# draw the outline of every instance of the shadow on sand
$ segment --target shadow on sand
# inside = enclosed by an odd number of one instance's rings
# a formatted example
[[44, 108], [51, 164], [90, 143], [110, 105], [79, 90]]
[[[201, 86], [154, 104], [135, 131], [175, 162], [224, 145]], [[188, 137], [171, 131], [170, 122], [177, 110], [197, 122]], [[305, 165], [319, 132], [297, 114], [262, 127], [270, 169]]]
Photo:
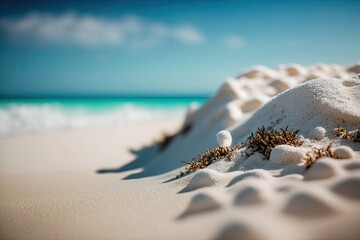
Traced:
[[166, 173], [182, 166], [183, 165], [181, 162], [173, 164], [163, 164], [161, 168], [154, 167], [154, 163], [162, 161], [163, 157], [159, 155], [159, 145], [156, 144], [149, 146], [137, 151], [131, 151], [136, 156], [134, 160], [118, 168], [112, 168], [100, 169], [95, 172], [102, 174], [115, 173], [119, 173], [139, 169], [143, 169], [143, 171], [136, 173], [130, 174], [122, 179], [135, 179], [159, 175]]
[[[131, 152], [135, 155], [135, 159], [128, 163], [120, 167], [116, 168], [110, 168], [100, 169], [96, 171], [96, 172], [100, 174], [115, 173], [119, 173], [134, 170], [141, 168], [143, 168], [143, 171], [139, 173], [127, 175], [124, 179], [134, 179], [144, 177], [152, 176], [158, 174], [152, 174], [146, 171], [146, 166], [155, 160], [150, 156], [156, 156], [156, 154], [159, 150], [159, 146], [156, 144], [153, 145], [149, 146], [139, 150], [131, 150]], [[166, 172], [164, 169], [164, 173]]]
[[132, 153], [136, 156], [134, 160], [118, 168], [113, 168], [101, 169], [97, 170], [97, 173], [103, 174], [104, 173], [118, 173], [137, 169], [146, 166], [151, 160], [148, 156], [154, 155], [154, 151], [155, 153], [158, 149], [158, 146], [156, 145], [152, 145], [139, 150], [130, 150], [131, 152]]
[[[100, 174], [111, 173], [119, 173], [127, 171], [139, 169], [143, 169], [143, 171], [136, 173], [131, 174], [122, 179], [134, 179], [153, 176], [160, 175], [176, 169], [184, 165], [181, 161], [169, 161], [172, 152], [171, 149], [175, 144], [174, 143], [185, 135], [189, 132], [191, 127], [189, 125], [185, 125], [179, 132], [173, 135], [164, 135], [162, 141], [143, 148], [139, 150], [130, 150], [135, 155], [135, 159], [129, 163], [117, 168], [100, 169], [96, 172]], [[167, 164], [162, 164], [163, 162], [167, 162]]]

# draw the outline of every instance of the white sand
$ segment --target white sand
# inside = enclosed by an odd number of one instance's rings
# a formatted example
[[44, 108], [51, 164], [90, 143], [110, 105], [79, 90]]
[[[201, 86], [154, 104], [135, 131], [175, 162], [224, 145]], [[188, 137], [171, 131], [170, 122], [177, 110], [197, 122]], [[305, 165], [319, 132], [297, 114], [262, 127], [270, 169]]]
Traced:
[[[273, 69], [259, 66], [226, 82], [215, 96], [199, 110], [190, 109], [185, 123], [191, 126], [190, 132], [177, 135], [163, 151], [151, 147], [137, 153], [137, 159], [131, 162], [132, 157], [125, 148], [151, 142], [162, 128], [175, 129], [180, 123], [157, 123], [141, 125], [128, 125], [98, 129], [10, 137], [0, 140], [0, 236], [5, 239], [358, 239], [360, 235], [360, 145], [346, 140], [341, 140], [332, 134], [334, 128], [340, 125], [353, 130], [360, 127], [360, 80], [352, 77], [358, 71], [358, 67], [320, 64], [308, 67], [292, 64]], [[207, 168], [174, 180], [174, 176], [182, 169], [182, 160], [188, 161], [200, 154], [204, 149], [216, 146], [216, 132], [225, 129], [232, 133], [233, 144], [244, 139], [262, 125], [277, 128], [299, 129], [305, 144], [300, 147], [278, 146], [271, 153], [268, 161], [259, 152], [249, 157], [240, 154], [247, 149], [242, 149], [234, 153], [235, 161], [218, 160]], [[331, 141], [334, 146], [334, 152], [342, 159], [322, 158], [309, 169], [305, 169], [303, 156], [313, 147], [327, 146]], [[121, 172], [99, 174], [94, 171], [103, 167], [116, 167], [125, 164]], [[324, 78], [309, 81], [316, 75]]]
[[115, 168], [130, 161], [133, 157], [128, 151], [129, 147], [139, 148], [144, 144], [149, 144], [154, 140], [160, 138], [162, 131], [172, 132], [179, 127], [179, 123], [172, 121], [143, 124], [130, 124], [113, 127], [74, 131], [36, 134], [10, 137], [0, 140], [0, 233], [1, 239], [64, 239], [145, 238], [149, 236], [166, 236], [166, 232], [159, 223], [169, 224], [178, 214], [168, 209], [183, 209], [184, 201], [190, 197], [184, 196], [179, 196], [179, 201], [173, 201], [173, 197], [179, 189], [166, 187], [159, 178], [121, 181], [130, 172], [111, 174], [97, 174], [96, 170], [108, 167]]
[[129, 149], [139, 149], [151, 144], [156, 140], [160, 140], [164, 132], [172, 133], [180, 127], [180, 121], [173, 121], [153, 122], [139, 124], [132, 123], [115, 126], [103, 127], [84, 130], [72, 130], [47, 133], [39, 133], [19, 135], [10, 137], [0, 138], [0, 174], [13, 174], [39, 172], [53, 172], [76, 171], [86, 170], [94, 171], [98, 168], [119, 166], [131, 160], [134, 156], [130, 153]]

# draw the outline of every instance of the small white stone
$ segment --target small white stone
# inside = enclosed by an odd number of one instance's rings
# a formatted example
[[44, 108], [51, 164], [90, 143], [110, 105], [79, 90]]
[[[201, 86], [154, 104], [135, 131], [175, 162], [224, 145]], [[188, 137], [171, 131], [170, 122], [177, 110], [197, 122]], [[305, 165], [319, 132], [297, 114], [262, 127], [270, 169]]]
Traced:
[[320, 140], [324, 138], [326, 133], [326, 129], [322, 127], [317, 127], [313, 130], [313, 134], [312, 134], [314, 139], [316, 140]]
[[335, 148], [334, 149], [334, 153], [338, 158], [345, 159], [353, 158], [354, 157], [354, 153], [352, 149], [350, 147], [346, 146], [339, 146]]
[[226, 147], [230, 147], [232, 143], [232, 137], [230, 132], [226, 130], [221, 130], [223, 131], [218, 132], [216, 136], [217, 140], [219, 146]]

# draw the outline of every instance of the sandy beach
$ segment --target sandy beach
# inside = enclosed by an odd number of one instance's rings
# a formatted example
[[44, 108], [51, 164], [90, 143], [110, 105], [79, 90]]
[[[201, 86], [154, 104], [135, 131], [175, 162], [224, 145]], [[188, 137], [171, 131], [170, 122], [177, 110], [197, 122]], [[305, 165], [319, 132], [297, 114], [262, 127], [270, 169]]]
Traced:
[[360, 1], [353, 0], [279, 1], [257, 0], [245, 1], [189, 1], [185, 0], [117, 1], [87, 1], [14, 0], [0, 2], [0, 240], [328, 240], [360, 240], [360, 57]]
[[[163, 133], [166, 132], [170, 133], [176, 131], [180, 126], [182, 120], [170, 120], [172, 121], [121, 124], [121, 125], [80, 130], [55, 131], [47, 133], [41, 133], [21, 134], [0, 139], [0, 152], [1, 156], [0, 171], [1, 174], [14, 174], [46, 172], [89, 171], [95, 171], [99, 168], [114, 167], [127, 163], [133, 159], [130, 149], [139, 149], [161, 139]], [[32, 157], [31, 161], [26, 160], [30, 156]]]
[[[173, 121], [141, 124], [129, 124], [116, 127], [109, 127], [86, 130], [33, 134], [4, 138], [0, 140], [1, 178], [0, 182], [1, 194], [1, 239], [71, 239], [146, 238], [150, 235], [155, 236], [164, 236], [164, 226], [158, 222], [164, 223], [168, 219], [176, 218], [176, 214], [168, 209], [178, 209], [182, 207], [182, 201], [172, 201], [172, 195], [176, 193], [178, 189], [171, 188], [172, 194], [168, 193], [169, 188], [163, 186], [160, 178], [132, 180], [121, 180], [130, 173], [98, 174], [97, 170], [105, 168], [116, 168], [129, 162], [133, 159], [130, 148], [140, 148], [160, 138], [163, 131], [171, 132], [179, 128], [179, 122]], [[140, 224], [144, 231], [137, 230]], [[190, 197], [184, 196], [180, 199], [186, 200]], [[149, 217], [143, 218], [139, 216], [144, 214]]]
[[[299, 65], [284, 65], [276, 69], [257, 66], [233, 79], [227, 80], [214, 96], [201, 107], [190, 106], [185, 119], [152, 122], [130, 123], [104, 127], [36, 133], [18, 134], [0, 139], [0, 235], [2, 239], [252, 239], [357, 239], [360, 233], [358, 226], [360, 219], [359, 195], [360, 185], [359, 122], [360, 80], [355, 75], [359, 65], [346, 66], [318, 64], [307, 68]], [[313, 75], [322, 76], [314, 79]]]

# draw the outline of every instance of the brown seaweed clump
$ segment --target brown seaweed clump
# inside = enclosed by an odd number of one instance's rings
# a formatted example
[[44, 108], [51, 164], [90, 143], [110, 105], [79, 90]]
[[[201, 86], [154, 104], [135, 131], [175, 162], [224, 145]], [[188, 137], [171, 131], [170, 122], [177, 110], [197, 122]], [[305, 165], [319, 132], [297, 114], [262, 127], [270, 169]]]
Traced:
[[318, 159], [324, 157], [338, 158], [334, 152], [332, 147], [332, 143], [330, 143], [326, 148], [322, 148], [312, 147], [312, 151], [306, 154], [304, 158], [306, 161], [305, 165], [308, 170]]
[[205, 168], [219, 158], [226, 158], [232, 161], [233, 157], [232, 152], [244, 147], [251, 149], [251, 153], [246, 153], [247, 156], [253, 155], [255, 152], [259, 152], [263, 154], [268, 159], [273, 148], [279, 145], [301, 146], [304, 142], [299, 139], [297, 134], [299, 130], [296, 131], [288, 130], [288, 127], [279, 131], [267, 128], [266, 130], [264, 126], [258, 129], [255, 134], [253, 133], [248, 137], [246, 141], [239, 144], [233, 147], [222, 147], [220, 146], [212, 150], [208, 150], [197, 158], [190, 162], [186, 162], [185, 171], [181, 171], [176, 177], [178, 178], [189, 173], [194, 172], [197, 170]]
[[360, 142], [360, 128], [357, 129], [353, 131], [350, 131], [342, 127], [339, 127], [334, 129], [334, 134], [339, 137], [343, 139], [346, 139], [355, 142]]
[[184, 125], [181, 130], [177, 133], [173, 135], [171, 135], [165, 132], [166, 133], [163, 133], [162, 139], [158, 142], [157, 143], [159, 146], [159, 150], [162, 151], [167, 148], [174, 138], [179, 135], [185, 135], [189, 133], [192, 127], [191, 125], [187, 124], [188, 125]]
[[225, 147], [219, 146], [214, 149], [208, 150], [198, 156], [199, 157], [194, 159], [190, 162], [184, 162], [186, 163], [185, 170], [180, 172], [176, 177], [177, 178], [182, 177], [182, 176], [195, 171], [206, 168], [207, 167], [212, 163], [218, 159], [221, 159], [226, 158], [229, 160], [233, 160], [233, 156], [232, 153], [236, 150], [240, 149], [240, 146], [237, 145], [233, 147]]
[[168, 146], [175, 136], [176, 135], [171, 135], [165, 132], [165, 134], [164, 132], [162, 138], [158, 143], [160, 152], [161, 151], [162, 151]]
[[247, 139], [244, 145], [252, 150], [245, 153], [249, 156], [252, 155], [256, 152], [262, 153], [268, 160], [271, 152], [274, 147], [280, 145], [288, 145], [296, 147], [302, 145], [303, 141], [299, 139], [297, 134], [299, 130], [294, 131], [288, 130], [288, 126], [284, 129], [281, 128], [279, 131], [272, 129], [267, 129], [263, 126], [262, 128], [258, 128], [255, 134], [251, 133], [251, 134]]

